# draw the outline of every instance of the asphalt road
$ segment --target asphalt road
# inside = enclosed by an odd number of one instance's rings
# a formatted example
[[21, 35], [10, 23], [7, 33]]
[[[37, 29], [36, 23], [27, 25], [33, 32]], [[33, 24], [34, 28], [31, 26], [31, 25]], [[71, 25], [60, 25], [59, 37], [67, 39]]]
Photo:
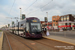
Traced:
[[[67, 46], [72, 46], [72, 47], [75, 47], [75, 46], [71, 45], [72, 44], [62, 43], [62, 42], [54, 41], [54, 40], [49, 40], [49, 39], [41, 38], [41, 39], [26, 39], [26, 38], [22, 38], [22, 37], [10, 33], [8, 31], [4, 31], [5, 36], [4, 36], [5, 38], [4, 38], [4, 42], [3, 42], [3, 50], [5, 49], [5, 50], [9, 50], [10, 47], [9, 46], [7, 42], [6, 35], [7, 35], [10, 45], [11, 46], [12, 50], [66, 50], [66, 48], [67, 48], [67, 50], [75, 50], [75, 48], [72, 49], [70, 49], [70, 47]], [[6, 46], [7, 45], [7, 46]], [[8, 47], [7, 46], [8, 46]], [[68, 47], [68, 48], [67, 47]]]
[[61, 32], [50, 32], [50, 35], [60, 36], [65, 37], [71, 38], [75, 39], [75, 31], [65, 31]]

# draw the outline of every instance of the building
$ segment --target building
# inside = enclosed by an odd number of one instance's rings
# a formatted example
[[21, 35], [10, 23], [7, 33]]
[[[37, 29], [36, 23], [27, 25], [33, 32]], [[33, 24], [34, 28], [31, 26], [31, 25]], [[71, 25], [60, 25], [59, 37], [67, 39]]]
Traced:
[[60, 18], [60, 16], [52, 16], [52, 25], [54, 29], [58, 29], [58, 22]]
[[43, 29], [44, 26], [46, 29], [47, 25], [50, 27], [52, 27], [52, 21], [48, 22], [48, 25], [47, 22], [43, 21], [41, 21], [41, 25]]
[[60, 29], [71, 30], [75, 30], [75, 15], [69, 14], [67, 15], [60, 16], [60, 19], [58, 23], [59, 27], [58, 25], [59, 29], [62, 28]]

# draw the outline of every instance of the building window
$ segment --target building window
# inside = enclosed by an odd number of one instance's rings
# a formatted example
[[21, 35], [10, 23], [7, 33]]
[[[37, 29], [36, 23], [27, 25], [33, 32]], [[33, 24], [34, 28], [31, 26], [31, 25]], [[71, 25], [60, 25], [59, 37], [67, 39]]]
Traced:
[[55, 22], [55, 20], [52, 21]]
[[67, 16], [67, 21], [69, 21], [69, 16]]
[[52, 25], [55, 26], [55, 24]]
[[64, 16], [64, 21], [66, 21], [66, 16]]
[[58, 22], [57, 20], [56, 22]]
[[63, 21], [63, 17], [61, 17], [61, 21]]

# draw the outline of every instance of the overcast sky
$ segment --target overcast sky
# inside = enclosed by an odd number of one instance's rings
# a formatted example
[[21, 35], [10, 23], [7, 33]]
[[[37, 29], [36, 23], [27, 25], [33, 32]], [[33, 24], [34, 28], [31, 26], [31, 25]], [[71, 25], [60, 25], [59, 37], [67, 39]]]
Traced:
[[[48, 12], [48, 17], [48, 21], [51, 21], [52, 20], [52, 16], [53, 16], [57, 15], [55, 16], [60, 15], [58, 16], [69, 14], [75, 14], [75, 0], [0, 0], [0, 27], [2, 27], [2, 26], [7, 24], [10, 23], [12, 22], [10, 21], [15, 21], [15, 19], [13, 19], [11, 20], [10, 18], [19, 17], [20, 19], [20, 9], [18, 8], [22, 8], [22, 13], [26, 15], [26, 17], [37, 17], [42, 21], [44, 21], [44, 17], [46, 17], [47, 16], [46, 12]], [[7, 18], [8, 16], [9, 18]], [[14, 3], [14, 1], [15, 1], [15, 2]]]

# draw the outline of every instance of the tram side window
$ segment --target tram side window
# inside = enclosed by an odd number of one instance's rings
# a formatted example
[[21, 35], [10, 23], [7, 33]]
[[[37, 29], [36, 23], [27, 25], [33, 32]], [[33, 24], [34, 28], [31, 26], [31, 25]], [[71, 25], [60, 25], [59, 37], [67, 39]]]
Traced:
[[29, 23], [26, 23], [26, 31], [29, 31]]
[[20, 25], [23, 26], [23, 24]]

